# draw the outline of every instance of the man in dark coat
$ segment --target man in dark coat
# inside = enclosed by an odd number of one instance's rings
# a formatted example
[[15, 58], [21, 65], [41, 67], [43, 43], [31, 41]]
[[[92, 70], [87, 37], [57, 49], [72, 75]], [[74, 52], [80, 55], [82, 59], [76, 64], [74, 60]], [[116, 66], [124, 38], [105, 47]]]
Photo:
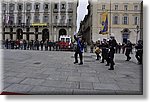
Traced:
[[83, 43], [82, 37], [76, 37], [76, 34], [74, 34], [74, 38], [77, 42], [77, 47], [75, 51], [75, 55], [73, 56], [75, 56], [75, 60], [74, 64], [78, 63], [78, 55], [79, 53], [80, 61], [79, 65], [81, 65], [83, 64], [83, 54], [82, 56], [84, 47], [84, 41]]
[[108, 44], [106, 39], [103, 39], [103, 41], [101, 45], [102, 51], [102, 62], [100, 63], [104, 63], [104, 60], [106, 60], [107, 62], [106, 66], [109, 66], [108, 60], [107, 61], [108, 52]]
[[115, 64], [114, 60], [115, 48], [117, 45], [117, 43], [114, 36], [110, 36], [109, 47], [109, 54], [110, 68], [107, 70], [114, 70], [114, 66]]
[[127, 58], [126, 61], [129, 61], [131, 59], [130, 55], [132, 48], [132, 43], [128, 40], [127, 39], [127, 44], [125, 46], [126, 50], [125, 54]]
[[135, 56], [138, 61], [139, 64], [142, 64], [143, 60], [143, 44], [142, 40], [139, 40], [137, 45], [135, 47], [137, 51], [136, 50], [136, 55]]

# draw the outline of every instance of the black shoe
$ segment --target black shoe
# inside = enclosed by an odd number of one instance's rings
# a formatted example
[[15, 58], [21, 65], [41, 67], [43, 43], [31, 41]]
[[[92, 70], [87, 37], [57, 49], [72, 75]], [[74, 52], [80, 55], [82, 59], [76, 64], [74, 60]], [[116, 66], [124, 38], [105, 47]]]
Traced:
[[80, 61], [79, 65], [83, 65], [82, 61], [81, 63]]
[[105, 62], [101, 62], [99, 63], [103, 63]]
[[109, 64], [107, 64], [104, 66], [109, 66]]
[[132, 59], [131, 58], [130, 56], [128, 60]]
[[74, 64], [78, 63], [79, 62], [74, 62]]
[[114, 68], [110, 68], [107, 70], [114, 70]]

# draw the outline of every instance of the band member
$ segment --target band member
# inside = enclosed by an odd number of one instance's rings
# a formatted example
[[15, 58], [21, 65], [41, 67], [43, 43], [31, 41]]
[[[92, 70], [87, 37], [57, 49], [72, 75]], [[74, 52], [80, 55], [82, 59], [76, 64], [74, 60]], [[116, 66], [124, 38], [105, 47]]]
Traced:
[[126, 50], [125, 54], [127, 58], [126, 61], [129, 61], [131, 59], [130, 55], [132, 48], [132, 44], [129, 39], [128, 41], [127, 39], [127, 44], [125, 46]]
[[107, 62], [106, 66], [109, 66], [109, 62], [108, 64], [109, 61], [107, 60], [108, 52], [108, 44], [106, 39], [103, 39], [103, 41], [101, 45], [102, 51], [102, 62], [100, 63], [104, 63], [104, 60], [106, 60]]
[[115, 48], [117, 45], [117, 43], [114, 36], [110, 36], [109, 47], [109, 54], [110, 68], [107, 70], [114, 70], [114, 66], [115, 64], [114, 60]]
[[75, 50], [75, 55], [74, 53], [75, 59], [75, 60], [74, 64], [78, 63], [78, 55], [79, 53], [80, 61], [79, 65], [81, 65], [83, 64], [83, 57], [82, 53], [83, 55], [84, 43], [81, 36], [80, 37], [76, 37], [76, 33], [74, 33], [74, 38], [77, 42], [77, 48]]
[[143, 60], [143, 44], [142, 40], [139, 40], [137, 45], [135, 47], [137, 51], [136, 50], [136, 55], [135, 56], [138, 61], [139, 64], [142, 64]]

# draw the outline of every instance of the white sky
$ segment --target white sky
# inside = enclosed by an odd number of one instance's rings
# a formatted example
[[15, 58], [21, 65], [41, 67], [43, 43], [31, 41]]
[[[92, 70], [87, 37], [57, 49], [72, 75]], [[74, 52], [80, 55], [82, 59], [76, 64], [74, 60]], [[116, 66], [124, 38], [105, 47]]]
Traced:
[[88, 12], [87, 8], [88, 2], [88, 0], [79, 0], [79, 4], [77, 10], [77, 32], [79, 30], [80, 22], [81, 21], [85, 18], [84, 17]]

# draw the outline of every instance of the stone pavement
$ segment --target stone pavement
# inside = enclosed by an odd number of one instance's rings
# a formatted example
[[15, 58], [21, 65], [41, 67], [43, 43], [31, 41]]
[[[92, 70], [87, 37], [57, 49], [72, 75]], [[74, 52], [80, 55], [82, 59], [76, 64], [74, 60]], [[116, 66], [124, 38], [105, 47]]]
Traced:
[[101, 95], [106, 94], [110, 95], [123, 94], [142, 94], [143, 92], [142, 85], [143, 87], [142, 78], [142, 66], [137, 64], [136, 60], [132, 54], [132, 60], [128, 62], [125, 61], [124, 55], [120, 54], [115, 54], [115, 60], [116, 64], [115, 66], [115, 70], [108, 70], [109, 67], [106, 67], [105, 64], [99, 63], [101, 62], [94, 59], [96, 58], [95, 54], [89, 53], [84, 53], [84, 65], [73, 65], [74, 59], [74, 52], [52, 51], [34, 51], [12, 50], [3, 50], [4, 56], [3, 60], [4, 64], [3, 73], [3, 87], [4, 85], [3, 91], [8, 92], [12, 92], [28, 94], [48, 94], [46, 95], [55, 94], [61, 94], [68, 95], [73, 94], [73, 95], [77, 94], [81, 95], [82, 94], [87, 94], [92, 95], [97, 94]]

